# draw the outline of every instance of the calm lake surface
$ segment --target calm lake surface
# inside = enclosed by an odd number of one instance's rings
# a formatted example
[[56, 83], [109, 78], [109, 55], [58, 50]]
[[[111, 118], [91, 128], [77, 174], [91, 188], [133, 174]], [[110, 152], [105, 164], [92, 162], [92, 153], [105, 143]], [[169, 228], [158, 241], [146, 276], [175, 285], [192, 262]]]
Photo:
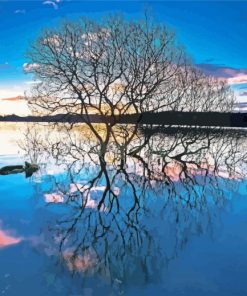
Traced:
[[[232, 296], [247, 295], [247, 206], [246, 151], [245, 132], [186, 133], [182, 131], [155, 132], [148, 130], [136, 131], [129, 127], [116, 129], [106, 146], [97, 144], [91, 133], [82, 127], [66, 131], [49, 127], [0, 123], [0, 166], [22, 164], [26, 161], [38, 163], [40, 169], [27, 179], [25, 173], [0, 175], [0, 295], [131, 295], [167, 295], [171, 296], [188, 295]], [[97, 126], [97, 132], [103, 137], [105, 131]]]

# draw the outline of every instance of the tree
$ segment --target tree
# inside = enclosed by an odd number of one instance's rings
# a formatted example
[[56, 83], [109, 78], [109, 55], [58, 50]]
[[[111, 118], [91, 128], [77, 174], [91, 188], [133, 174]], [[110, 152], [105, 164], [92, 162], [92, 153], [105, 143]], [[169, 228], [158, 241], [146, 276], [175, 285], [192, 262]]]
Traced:
[[[246, 133], [240, 130], [184, 129], [172, 128], [161, 131], [146, 129], [137, 132], [131, 141], [122, 141], [124, 148], [114, 139], [107, 145], [108, 165], [102, 167], [97, 158], [101, 147], [90, 134], [82, 133], [78, 136], [75, 130], [63, 133], [54, 131], [55, 137], [40, 136], [40, 128], [35, 131], [35, 125], [28, 129], [22, 147], [30, 158], [30, 151], [36, 151], [39, 163], [44, 163], [43, 172], [50, 171], [49, 159], [54, 159], [66, 172], [49, 175], [49, 186], [37, 182], [35, 197], [44, 198], [48, 204], [64, 203], [63, 211], [54, 211], [45, 225], [45, 242], [48, 250], [53, 250], [53, 255], [61, 264], [61, 259], [71, 272], [93, 275], [99, 280], [106, 277], [113, 286], [118, 282], [119, 292], [133, 280], [133, 271], [138, 274], [138, 283], [142, 284], [157, 279], [163, 268], [170, 263], [194, 236], [214, 230], [214, 226], [220, 221], [217, 210], [222, 211], [240, 184], [239, 180], [245, 177], [245, 162], [247, 155], [245, 145]], [[119, 125], [119, 136], [125, 139], [129, 135], [124, 126]], [[54, 169], [54, 160], [50, 166]], [[50, 134], [51, 130], [45, 130]]]
[[215, 78], [206, 76], [190, 64], [188, 57], [182, 47], [178, 45], [174, 33], [163, 25], [156, 24], [149, 16], [145, 15], [144, 19], [135, 21], [124, 20], [120, 15], [106, 17], [100, 21], [91, 20], [83, 18], [73, 22], [63, 22], [59, 28], [46, 30], [41, 35], [32, 45], [28, 54], [29, 63], [25, 64], [24, 71], [33, 73], [35, 78], [39, 82], [34, 86], [28, 99], [30, 104], [36, 112], [48, 114], [64, 113], [69, 114], [83, 114], [88, 119], [87, 123], [91, 126], [89, 114], [94, 113], [102, 115], [103, 122], [105, 115], [114, 116], [129, 113], [157, 112], [166, 110], [187, 111], [230, 111], [233, 105], [233, 95], [226, 83]]

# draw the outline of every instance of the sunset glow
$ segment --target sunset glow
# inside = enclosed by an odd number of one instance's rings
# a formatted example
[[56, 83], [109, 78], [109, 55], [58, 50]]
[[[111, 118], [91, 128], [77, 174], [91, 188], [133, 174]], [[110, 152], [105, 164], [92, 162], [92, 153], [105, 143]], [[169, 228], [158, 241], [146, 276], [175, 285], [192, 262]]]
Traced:
[[12, 236], [5, 231], [1, 230], [0, 231], [0, 248], [2, 248], [17, 244], [21, 242], [23, 240], [20, 238]]
[[206, 0], [185, 1], [177, 0], [28, 0], [0, 0], [0, 296], [111, 296], [115, 295], [132, 296], [247, 296], [247, 234], [247, 55], [247, 0], [212, 1]]

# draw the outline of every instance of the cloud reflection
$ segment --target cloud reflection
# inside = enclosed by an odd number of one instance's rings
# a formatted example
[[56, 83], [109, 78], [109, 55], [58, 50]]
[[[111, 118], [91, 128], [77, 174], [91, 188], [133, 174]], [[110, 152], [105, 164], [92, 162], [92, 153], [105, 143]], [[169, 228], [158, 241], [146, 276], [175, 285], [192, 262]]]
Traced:
[[23, 239], [19, 237], [12, 236], [8, 231], [0, 230], [0, 249], [3, 248], [13, 245], [15, 245], [21, 242]]

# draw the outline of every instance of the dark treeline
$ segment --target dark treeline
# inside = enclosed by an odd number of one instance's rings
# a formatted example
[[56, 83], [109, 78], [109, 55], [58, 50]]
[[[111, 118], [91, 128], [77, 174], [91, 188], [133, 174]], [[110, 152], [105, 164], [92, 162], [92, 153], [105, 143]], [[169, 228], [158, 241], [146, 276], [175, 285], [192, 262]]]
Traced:
[[231, 127], [247, 127], [247, 113], [231, 113], [209, 112], [163, 112], [155, 113], [148, 112], [140, 114], [128, 114], [112, 117], [93, 114], [87, 116], [83, 115], [61, 114], [50, 116], [30, 116], [22, 117], [15, 115], [0, 116], [0, 121], [5, 122], [33, 122], [72, 123], [77, 123], [90, 121], [92, 123], [108, 123], [112, 125], [119, 123], [126, 124], [137, 124], [135, 123], [143, 124], [166, 125], [191, 126], [208, 126]]

